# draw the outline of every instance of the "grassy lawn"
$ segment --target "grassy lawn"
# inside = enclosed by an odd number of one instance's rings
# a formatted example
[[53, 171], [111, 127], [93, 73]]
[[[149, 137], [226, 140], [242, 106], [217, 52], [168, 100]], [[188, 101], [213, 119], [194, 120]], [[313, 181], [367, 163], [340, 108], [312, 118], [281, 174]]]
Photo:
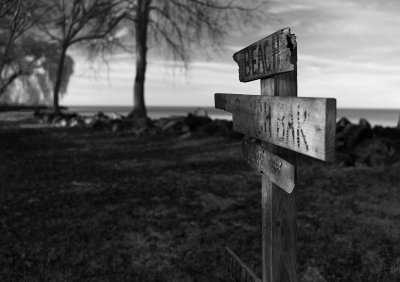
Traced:
[[[116, 134], [79, 129], [43, 128], [20, 129], [10, 128], [0, 130], [0, 281], [224, 281], [224, 271], [222, 263], [223, 247], [228, 245], [261, 277], [261, 179], [241, 159], [240, 142], [217, 137], [205, 137], [182, 140], [178, 137], [154, 136], [137, 138], [126, 133]], [[308, 161], [300, 163], [298, 191], [298, 251], [299, 275], [303, 281], [400, 281], [400, 163], [384, 168], [354, 167], [348, 168]]]

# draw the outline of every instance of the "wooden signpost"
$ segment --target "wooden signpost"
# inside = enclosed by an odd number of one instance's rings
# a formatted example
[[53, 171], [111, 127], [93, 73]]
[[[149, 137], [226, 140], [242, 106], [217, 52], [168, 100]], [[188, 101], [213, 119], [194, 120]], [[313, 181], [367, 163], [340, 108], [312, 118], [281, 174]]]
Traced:
[[233, 113], [233, 129], [259, 141], [258, 142], [242, 141], [242, 151], [246, 162], [254, 169], [262, 174], [262, 281], [227, 247], [225, 251], [225, 267], [231, 278], [236, 281], [290, 282], [297, 281], [296, 244], [296, 152], [325, 161], [334, 161], [336, 121], [336, 100], [327, 98], [309, 98], [297, 97], [297, 45], [295, 35], [290, 33], [290, 28], [285, 28], [235, 53], [233, 57], [239, 68], [239, 80], [245, 82], [260, 79], [261, 85], [261, 95], [215, 94], [215, 107]]

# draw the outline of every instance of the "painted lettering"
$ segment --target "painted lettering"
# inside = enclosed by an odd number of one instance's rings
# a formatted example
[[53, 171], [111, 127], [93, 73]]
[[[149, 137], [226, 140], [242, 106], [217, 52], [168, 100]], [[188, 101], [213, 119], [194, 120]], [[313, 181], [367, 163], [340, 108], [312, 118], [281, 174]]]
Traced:
[[301, 145], [301, 137], [307, 151], [309, 150], [309, 147], [307, 142], [306, 137], [302, 128], [302, 124], [306, 121], [307, 117], [307, 112], [303, 109], [300, 107], [300, 103], [297, 108], [297, 146], [300, 147]]
[[249, 48], [246, 48], [244, 51], [244, 58], [245, 72], [245, 76], [249, 76], [250, 74], [251, 69], [250, 64], [250, 53]]
[[280, 64], [280, 52], [279, 47], [280, 43], [280, 39], [278, 35], [274, 35], [272, 38], [272, 44], [271, 48], [272, 54], [272, 69], [275, 70], [277, 69]]
[[[262, 44], [258, 44], [258, 72], [260, 73], [264, 73], [264, 75], [266, 71], [265, 69], [265, 65], [263, 49], [261, 45]], [[262, 70], [261, 72], [261, 68], [262, 66]]]
[[267, 108], [267, 102], [264, 102], [262, 111], [263, 113], [264, 121], [260, 123], [261, 130], [265, 136], [266, 135], [267, 135], [269, 131], [270, 138], [271, 136], [271, 111], [270, 106], [269, 104]]
[[290, 136], [289, 135], [291, 132], [292, 140], [292, 141], [295, 145], [295, 133], [294, 126], [293, 115], [293, 111], [292, 107], [289, 107], [288, 119], [287, 124], [286, 139], [286, 143], [290, 142], [289, 141]]
[[256, 49], [257, 51], [257, 47], [258, 46], [254, 45], [252, 46], [251, 47], [251, 66], [252, 74], [255, 75], [258, 73], [257, 69], [255, 68], [257, 61], [257, 56], [255, 54]]
[[265, 67], [265, 72], [267, 72], [271, 70], [271, 67], [270, 58], [267, 58], [268, 51], [267, 49], [269, 45], [269, 41], [267, 40], [266, 40], [263, 46], [263, 50], [264, 50], [263, 54]]
[[[282, 110], [284, 109], [283, 104], [278, 112], [278, 115], [276, 124], [277, 136], [278, 140], [283, 142], [285, 139], [286, 132], [285, 115], [286, 113]], [[282, 131], [281, 135], [280, 136], [280, 131]]]

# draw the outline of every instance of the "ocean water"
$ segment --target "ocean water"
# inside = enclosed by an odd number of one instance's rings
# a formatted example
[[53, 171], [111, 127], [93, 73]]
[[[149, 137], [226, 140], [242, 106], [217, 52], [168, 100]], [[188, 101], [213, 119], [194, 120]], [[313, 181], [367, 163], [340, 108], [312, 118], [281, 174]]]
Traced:
[[[360, 118], [365, 118], [373, 125], [390, 126], [392, 127], [397, 125], [399, 119], [400, 109], [356, 109], [347, 108], [345, 109], [337, 109], [337, 121], [342, 117], [347, 117], [352, 123], [358, 123]], [[150, 118], [157, 118], [175, 116], [185, 116], [190, 112], [194, 112], [194, 111], [200, 107], [193, 106], [194, 107], [186, 106], [185, 107], [179, 106], [148, 106], [148, 114]], [[72, 111], [85, 115], [91, 115], [101, 111], [106, 114], [119, 113], [117, 114], [127, 115], [132, 110], [132, 106], [66, 106]], [[211, 118], [218, 119], [226, 119], [231, 120], [232, 118], [231, 114], [227, 112], [210, 107], [201, 107], [199, 108], [205, 110]]]

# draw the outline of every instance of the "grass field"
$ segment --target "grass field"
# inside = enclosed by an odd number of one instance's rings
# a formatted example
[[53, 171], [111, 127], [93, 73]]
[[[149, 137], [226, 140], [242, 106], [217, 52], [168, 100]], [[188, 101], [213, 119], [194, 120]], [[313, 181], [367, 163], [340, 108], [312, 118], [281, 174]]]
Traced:
[[[241, 159], [240, 142], [217, 137], [201, 137], [184, 140], [169, 136], [133, 137], [127, 133], [92, 132], [86, 129], [50, 128], [17, 128], [13, 126], [0, 130], [0, 281], [224, 281], [224, 271], [221, 259], [224, 246], [229, 246], [261, 277], [261, 205], [260, 176], [249, 169]], [[297, 192], [298, 216], [298, 257], [300, 281], [400, 281], [400, 163], [381, 168], [357, 167], [348, 168], [308, 161], [300, 163]]]

